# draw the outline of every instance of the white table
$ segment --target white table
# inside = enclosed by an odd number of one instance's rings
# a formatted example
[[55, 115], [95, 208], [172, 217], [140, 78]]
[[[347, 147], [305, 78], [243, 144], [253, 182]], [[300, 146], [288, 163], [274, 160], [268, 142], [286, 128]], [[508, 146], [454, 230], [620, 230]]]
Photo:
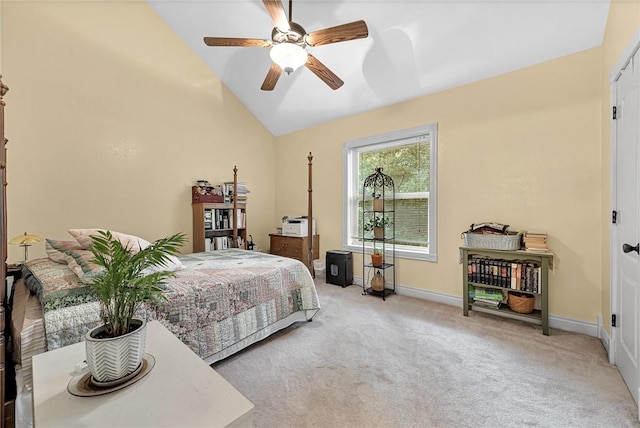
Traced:
[[253, 423], [253, 405], [176, 337], [157, 321], [148, 323], [146, 352], [155, 357], [155, 365], [147, 376], [121, 390], [104, 395], [91, 397], [77, 397], [67, 392], [67, 386], [74, 374], [75, 365], [85, 359], [85, 346], [84, 342], [41, 354], [33, 357], [33, 389], [34, 423], [38, 428], [51, 427], [199, 427], [251, 427]]

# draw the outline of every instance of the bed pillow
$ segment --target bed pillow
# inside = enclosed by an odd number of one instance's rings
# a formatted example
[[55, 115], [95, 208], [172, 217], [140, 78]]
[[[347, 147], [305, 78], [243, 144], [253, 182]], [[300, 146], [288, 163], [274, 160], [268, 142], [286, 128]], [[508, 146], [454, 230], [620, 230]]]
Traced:
[[[103, 267], [95, 264], [91, 261], [94, 257], [93, 253], [89, 250], [66, 250], [64, 254], [67, 265], [78, 277], [83, 283], [90, 284], [93, 279], [104, 271]], [[142, 276], [146, 276], [152, 273], [160, 271], [176, 271], [183, 267], [182, 263], [177, 258], [170, 256], [175, 260], [168, 260], [165, 264], [148, 268], [142, 271]]]
[[[115, 239], [119, 240], [124, 247], [134, 252], [138, 252], [143, 248], [147, 247], [150, 243], [142, 238], [135, 236], [111, 230], [110, 232]], [[105, 229], [72, 229], [68, 230], [69, 234], [81, 245], [83, 249], [88, 249], [92, 243], [91, 235], [98, 235], [101, 230], [107, 230]]]
[[168, 256], [168, 260], [163, 264], [158, 266], [154, 266], [143, 270], [143, 275], [147, 275], [154, 272], [166, 271], [170, 271], [172, 272], [180, 270], [186, 267], [182, 263], [177, 257], [173, 256]]
[[47, 238], [45, 241], [45, 246], [46, 252], [49, 258], [53, 261], [58, 263], [67, 264], [65, 251], [70, 250], [80, 250], [84, 248], [76, 241], [68, 241], [56, 240]]
[[64, 250], [65, 261], [67, 265], [78, 277], [83, 283], [91, 283], [95, 277], [101, 273], [104, 269], [103, 267], [97, 265], [91, 261], [94, 257], [93, 253], [89, 250], [80, 249], [80, 250]]
[[[113, 237], [119, 240], [124, 247], [128, 247], [130, 251], [137, 252], [152, 244], [150, 242], [136, 236], [114, 231], [110, 231]], [[91, 235], [97, 235], [99, 231], [104, 229], [70, 229], [69, 232], [84, 249], [87, 249], [92, 243]], [[176, 271], [184, 268], [184, 266], [180, 260], [174, 256], [168, 256], [168, 260], [164, 264], [146, 269], [143, 272], [144, 275], [160, 271]]]

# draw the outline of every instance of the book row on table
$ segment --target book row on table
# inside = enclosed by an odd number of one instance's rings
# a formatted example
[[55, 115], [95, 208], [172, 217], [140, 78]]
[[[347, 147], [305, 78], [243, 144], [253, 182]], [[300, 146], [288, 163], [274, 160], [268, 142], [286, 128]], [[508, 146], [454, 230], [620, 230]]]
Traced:
[[540, 282], [541, 278], [541, 266], [535, 262], [525, 261], [510, 261], [494, 259], [478, 256], [473, 256], [468, 261], [467, 273], [469, 282], [477, 284], [489, 285], [517, 290], [537, 293], [541, 292]]

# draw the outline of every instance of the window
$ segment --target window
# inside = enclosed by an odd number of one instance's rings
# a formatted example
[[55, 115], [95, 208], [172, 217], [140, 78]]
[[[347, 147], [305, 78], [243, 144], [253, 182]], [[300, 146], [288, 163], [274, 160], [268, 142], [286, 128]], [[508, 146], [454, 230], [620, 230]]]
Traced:
[[374, 171], [376, 167], [382, 167], [384, 173], [392, 177], [395, 184], [395, 215], [396, 257], [419, 259], [433, 261], [437, 261], [437, 218], [437, 194], [436, 190], [437, 170], [437, 124], [431, 124], [418, 127], [345, 142], [343, 148], [343, 174], [345, 178], [343, 195], [343, 246], [352, 251], [361, 251], [362, 189], [364, 179]]

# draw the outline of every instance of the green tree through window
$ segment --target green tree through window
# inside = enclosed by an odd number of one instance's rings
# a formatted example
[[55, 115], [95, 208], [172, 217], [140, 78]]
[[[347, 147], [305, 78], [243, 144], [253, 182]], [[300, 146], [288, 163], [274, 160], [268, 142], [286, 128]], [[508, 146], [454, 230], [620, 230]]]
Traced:
[[[383, 168], [383, 172], [391, 177], [395, 184], [395, 231], [396, 253], [401, 256], [431, 260], [435, 260], [436, 226], [436, 191], [435, 186], [437, 125], [433, 124], [347, 142], [344, 147], [345, 165], [345, 176], [348, 180], [345, 198], [345, 218], [347, 226], [345, 233], [345, 246], [355, 250], [358, 244], [361, 250], [363, 192], [362, 188], [365, 178], [374, 172], [377, 167]], [[368, 200], [372, 195], [364, 195]]]

